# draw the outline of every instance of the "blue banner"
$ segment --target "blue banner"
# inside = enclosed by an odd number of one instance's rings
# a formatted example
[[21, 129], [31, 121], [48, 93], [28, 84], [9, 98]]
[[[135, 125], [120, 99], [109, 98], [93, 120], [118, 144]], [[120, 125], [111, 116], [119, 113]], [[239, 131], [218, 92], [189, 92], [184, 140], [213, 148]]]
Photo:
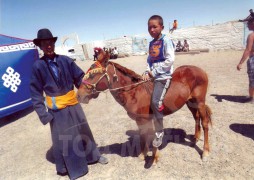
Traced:
[[[27, 40], [23, 40], [18, 38], [17, 37], [15, 45], [15, 38], [6, 36], [1, 37], [0, 35], [0, 94], [0, 118], [6, 116], [15, 112], [26, 108], [32, 105], [31, 100], [30, 90], [29, 85], [30, 87], [30, 82], [31, 72], [32, 66], [35, 60], [38, 59], [38, 52], [36, 48], [32, 42]], [[3, 45], [1, 40], [5, 39], [4, 42], [11, 43], [7, 45]]]

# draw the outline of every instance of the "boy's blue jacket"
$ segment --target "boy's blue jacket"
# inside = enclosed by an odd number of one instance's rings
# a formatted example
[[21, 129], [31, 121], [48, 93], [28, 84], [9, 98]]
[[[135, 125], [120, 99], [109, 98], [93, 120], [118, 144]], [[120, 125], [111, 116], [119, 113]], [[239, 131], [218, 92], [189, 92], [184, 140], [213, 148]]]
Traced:
[[151, 71], [153, 76], [156, 80], [160, 80], [167, 79], [171, 78], [173, 71], [173, 64], [175, 57], [175, 50], [174, 46], [173, 41], [169, 39], [166, 35], [162, 35], [161, 39], [156, 40], [152, 40], [149, 45], [149, 55], [147, 59], [147, 71]]

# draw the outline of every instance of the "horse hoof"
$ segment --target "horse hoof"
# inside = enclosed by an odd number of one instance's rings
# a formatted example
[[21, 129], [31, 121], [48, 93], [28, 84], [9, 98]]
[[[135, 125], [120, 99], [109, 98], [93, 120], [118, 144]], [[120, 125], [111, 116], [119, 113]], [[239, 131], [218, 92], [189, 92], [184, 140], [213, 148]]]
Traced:
[[138, 156], [141, 161], [144, 161], [145, 159], [145, 158], [144, 154], [141, 154]]
[[207, 162], [208, 161], [208, 157], [203, 157], [202, 160], [203, 162]]
[[151, 166], [156, 166], [158, 164], [158, 160], [157, 159], [153, 159], [151, 163], [153, 165]]
[[152, 164], [153, 166], [157, 165], [157, 164], [159, 160], [156, 158], [152, 161], [154, 162]]
[[204, 151], [202, 155], [202, 161], [205, 162], [208, 160], [209, 152], [205, 151]]

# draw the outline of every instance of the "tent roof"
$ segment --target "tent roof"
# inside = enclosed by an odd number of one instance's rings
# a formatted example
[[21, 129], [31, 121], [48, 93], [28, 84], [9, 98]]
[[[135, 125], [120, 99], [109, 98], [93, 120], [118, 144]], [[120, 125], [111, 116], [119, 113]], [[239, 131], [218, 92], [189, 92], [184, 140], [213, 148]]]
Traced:
[[14, 37], [8, 36], [1, 34], [0, 35], [0, 46], [4, 46], [9, 45], [22, 43], [31, 42], [32, 40], [23, 39]]

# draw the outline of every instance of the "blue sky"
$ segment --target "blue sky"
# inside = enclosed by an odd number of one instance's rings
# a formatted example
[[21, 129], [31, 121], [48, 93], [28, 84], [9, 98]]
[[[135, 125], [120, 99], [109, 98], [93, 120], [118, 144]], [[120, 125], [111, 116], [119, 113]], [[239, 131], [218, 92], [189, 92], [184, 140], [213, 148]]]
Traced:
[[73, 33], [77, 33], [81, 42], [88, 42], [94, 40], [100, 40], [121, 37], [125, 35], [134, 35], [147, 33], [147, 20], [152, 15], [157, 14], [163, 16], [165, 29], [169, 29], [169, 24], [172, 24], [174, 18], [178, 20], [180, 28], [185, 28], [193, 26], [208, 25], [226, 22], [227, 21], [242, 19], [249, 15], [249, 9], [254, 9], [254, 0], [173, 0], [86, 0], [0, 0], [0, 34], [29, 39], [34, 39], [37, 35], [37, 31], [41, 28], [49, 28], [55, 36], [61, 37]]

